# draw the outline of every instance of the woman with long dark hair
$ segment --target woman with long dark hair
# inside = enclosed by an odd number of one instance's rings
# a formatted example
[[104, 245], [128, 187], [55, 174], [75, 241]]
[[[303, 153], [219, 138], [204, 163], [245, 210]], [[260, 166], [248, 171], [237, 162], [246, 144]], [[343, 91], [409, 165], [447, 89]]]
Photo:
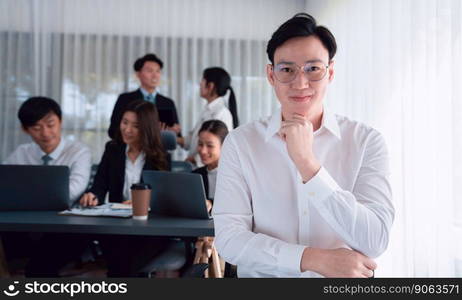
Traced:
[[[179, 143], [184, 144], [184, 148], [189, 150], [188, 156], [187, 160], [194, 164], [199, 163], [197, 160], [197, 155], [198, 135], [201, 125], [206, 121], [214, 119], [219, 120], [225, 123], [229, 131], [239, 126], [239, 122], [237, 112], [236, 98], [232, 87], [231, 86], [231, 78], [227, 71], [219, 67], [212, 67], [204, 70], [202, 79], [200, 85], [200, 96], [206, 100], [207, 104], [202, 112], [198, 121], [193, 129], [183, 141], [180, 137]], [[223, 97], [229, 92], [229, 96], [228, 101]]]
[[[167, 153], [163, 149], [160, 137], [160, 124], [156, 107], [150, 102], [139, 100], [129, 104], [124, 112], [118, 129], [115, 135], [115, 140], [108, 142], [92, 186], [80, 199], [80, 205], [85, 206], [92, 206], [104, 203], [105, 195], [109, 191], [109, 201], [131, 204], [131, 193], [130, 188], [132, 184], [142, 182], [142, 170], [170, 170]], [[167, 238], [143, 237], [119, 235], [121, 236], [103, 236], [99, 238], [103, 250], [103, 254], [107, 261], [107, 277], [128, 277], [137, 276], [141, 269], [158, 255], [166, 250], [173, 242]]]
[[160, 137], [160, 125], [156, 108], [152, 103], [140, 100], [131, 103], [125, 110], [114, 140], [107, 143], [103, 156], [98, 168], [92, 187], [81, 198], [79, 203], [83, 206], [92, 206], [104, 203], [106, 193], [109, 192], [109, 202], [122, 202], [129, 203], [131, 199], [130, 186], [141, 181], [141, 175], [143, 170], [169, 170], [169, 165], [167, 155], [163, 148]]

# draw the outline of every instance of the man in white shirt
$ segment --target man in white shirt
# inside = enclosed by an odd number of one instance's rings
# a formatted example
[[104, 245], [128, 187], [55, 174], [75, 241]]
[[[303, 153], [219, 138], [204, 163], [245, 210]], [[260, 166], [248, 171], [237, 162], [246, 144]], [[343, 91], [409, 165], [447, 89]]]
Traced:
[[363, 124], [330, 113], [323, 105], [327, 88], [334, 76], [334, 57], [336, 50], [335, 38], [327, 28], [317, 25], [315, 19], [309, 15], [303, 13], [296, 15], [279, 27], [268, 43], [267, 52], [271, 63], [267, 67], [268, 78], [282, 107], [269, 118], [242, 126], [230, 133], [224, 143], [219, 167], [213, 212], [216, 236], [215, 245], [220, 255], [227, 261], [238, 266], [238, 277], [372, 277], [376, 264], [371, 258], [377, 257], [386, 249], [394, 216], [389, 179], [388, 154], [384, 140], [377, 131]]
[[34, 142], [20, 145], [4, 162], [4, 164], [43, 165], [61, 165], [70, 167], [70, 205], [79, 198], [85, 190], [89, 182], [91, 166], [91, 153], [89, 148], [85, 145], [79, 142], [69, 142], [62, 138], [61, 133], [61, 127], [62, 123], [60, 106], [53, 99], [42, 97], [32, 97], [24, 102], [21, 106], [18, 113], [18, 117], [21, 123], [23, 131], [31, 137]]
[[[50, 98], [42, 97], [32, 97], [25, 101], [17, 112], [23, 131], [31, 137], [34, 142], [21, 145], [3, 162], [7, 164], [50, 165], [62, 165], [70, 167], [70, 205], [74, 203], [86, 189], [89, 181], [91, 165], [91, 152], [87, 146], [79, 142], [70, 142], [63, 139], [61, 134], [62, 116], [59, 104]], [[60, 268], [66, 264], [71, 259], [81, 254], [89, 239], [85, 236], [48, 233], [41, 237], [40, 241], [32, 241], [28, 235], [11, 234], [2, 235], [8, 253], [13, 255], [23, 248], [33, 248], [33, 250], [22, 254], [31, 257], [25, 271], [26, 277], [57, 277]]]

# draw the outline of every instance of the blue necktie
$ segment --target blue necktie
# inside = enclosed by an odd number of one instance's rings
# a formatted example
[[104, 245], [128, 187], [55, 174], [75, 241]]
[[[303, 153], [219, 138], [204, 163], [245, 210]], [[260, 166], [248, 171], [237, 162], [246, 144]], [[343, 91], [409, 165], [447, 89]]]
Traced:
[[44, 155], [43, 157], [42, 155], [43, 165], [49, 165], [49, 163], [52, 159], [53, 158], [48, 155]]
[[150, 94], [146, 96], [145, 99], [145, 100], [154, 104], [155, 104], [155, 99], [153, 95], [151, 94]]

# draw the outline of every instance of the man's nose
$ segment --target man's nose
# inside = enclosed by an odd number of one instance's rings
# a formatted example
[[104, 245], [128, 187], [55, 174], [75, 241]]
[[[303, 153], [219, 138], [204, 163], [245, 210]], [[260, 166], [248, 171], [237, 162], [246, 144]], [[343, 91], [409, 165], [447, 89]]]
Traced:
[[45, 127], [44, 126], [41, 130], [40, 135], [44, 138], [46, 138], [50, 136], [52, 131], [52, 130]]
[[302, 89], [306, 88], [310, 86], [310, 81], [305, 73], [303, 69], [298, 69], [298, 71], [292, 83], [292, 87], [298, 89]]

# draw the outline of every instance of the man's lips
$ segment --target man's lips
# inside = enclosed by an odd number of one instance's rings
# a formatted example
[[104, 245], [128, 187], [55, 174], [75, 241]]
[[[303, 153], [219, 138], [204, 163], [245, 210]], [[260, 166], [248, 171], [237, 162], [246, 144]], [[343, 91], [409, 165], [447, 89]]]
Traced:
[[310, 95], [302, 95], [298, 96], [298, 95], [296, 96], [291, 96], [289, 97], [292, 101], [299, 102], [303, 102], [308, 101], [313, 97]]

